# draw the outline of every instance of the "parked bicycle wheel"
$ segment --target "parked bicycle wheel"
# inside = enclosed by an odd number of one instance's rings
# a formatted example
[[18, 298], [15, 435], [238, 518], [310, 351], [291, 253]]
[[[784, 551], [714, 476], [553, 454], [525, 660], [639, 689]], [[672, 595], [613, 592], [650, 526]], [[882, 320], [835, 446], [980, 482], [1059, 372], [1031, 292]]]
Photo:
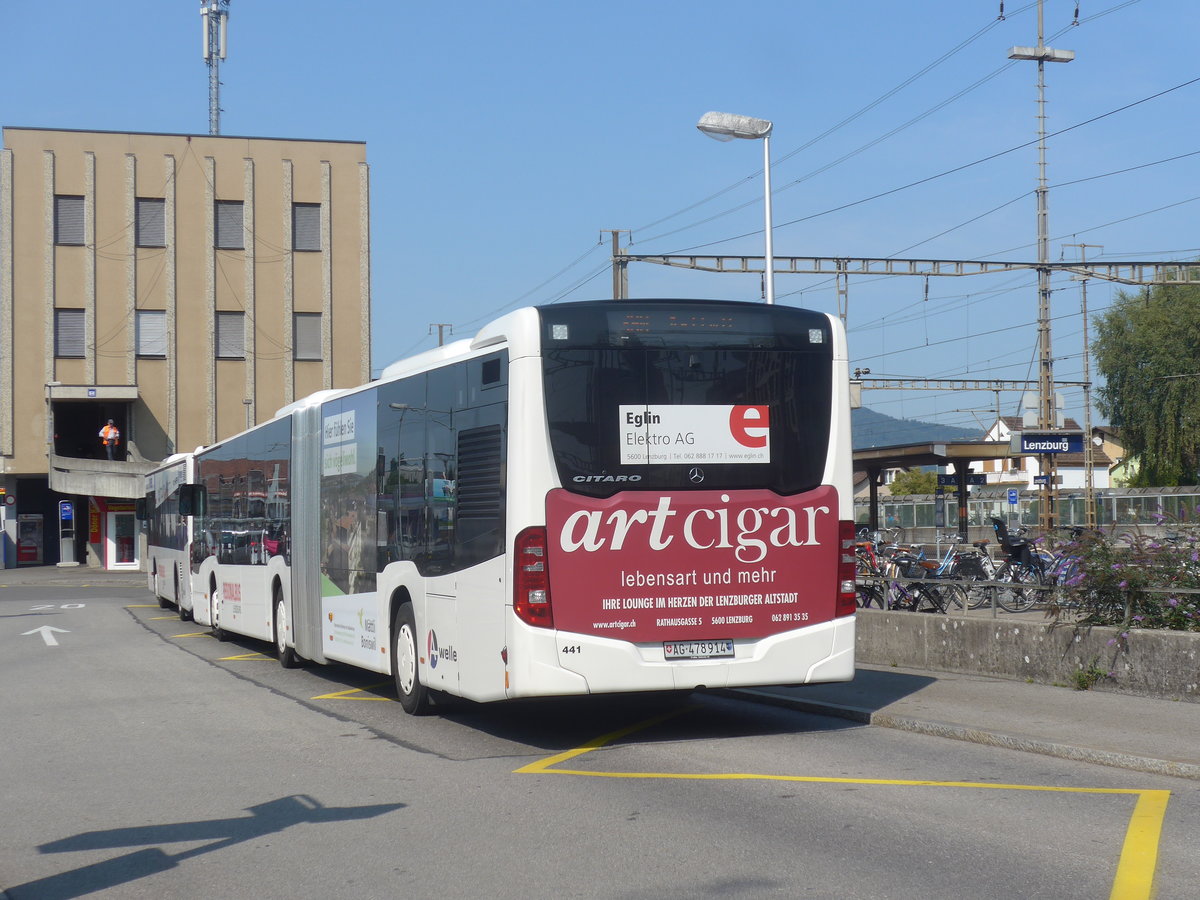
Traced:
[[883, 599], [887, 610], [915, 611], [917, 604], [919, 585], [915, 582], [907, 583], [894, 580], [886, 583]]
[[961, 585], [953, 584], [938, 585], [937, 590], [941, 597], [945, 609], [948, 613], [951, 608], [961, 611], [966, 608], [967, 600], [966, 592]]
[[[982, 562], [976, 557], [967, 556], [961, 559], [951, 571], [951, 577], [962, 580], [975, 581], [986, 581], [990, 580]], [[994, 589], [985, 585], [973, 585], [969, 584], [959, 586], [965, 596], [966, 605], [970, 609], [976, 609], [991, 604], [991, 596]]]
[[958, 611], [964, 610], [972, 601], [970, 593], [966, 586], [959, 584], [938, 584], [930, 587], [938, 596], [944, 611], [948, 613], [952, 608]]
[[884, 609], [884, 604], [883, 591], [879, 585], [871, 583], [856, 583], [857, 605], [861, 608], [871, 608]]
[[945, 613], [947, 609], [947, 590], [955, 586], [949, 585], [918, 584], [909, 586], [913, 589], [913, 601], [912, 610], [921, 613]]
[[1034, 587], [1041, 584], [1038, 570], [1034, 567], [1023, 563], [1016, 563], [1009, 561], [1004, 564], [996, 574], [996, 581], [1007, 583], [996, 588], [996, 605], [1009, 612], [1024, 612], [1039, 602], [1041, 592]]

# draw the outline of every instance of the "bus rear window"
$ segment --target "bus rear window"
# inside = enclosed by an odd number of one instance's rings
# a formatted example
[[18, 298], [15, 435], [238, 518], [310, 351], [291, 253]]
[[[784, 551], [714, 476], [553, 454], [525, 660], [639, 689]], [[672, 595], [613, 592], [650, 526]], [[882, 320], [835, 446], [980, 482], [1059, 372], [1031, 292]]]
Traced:
[[549, 435], [562, 485], [572, 491], [602, 497], [623, 489], [705, 489], [765, 487], [786, 495], [819, 486], [825, 469], [830, 427], [831, 366], [828, 354], [792, 351], [645, 349], [543, 349], [543, 366]]

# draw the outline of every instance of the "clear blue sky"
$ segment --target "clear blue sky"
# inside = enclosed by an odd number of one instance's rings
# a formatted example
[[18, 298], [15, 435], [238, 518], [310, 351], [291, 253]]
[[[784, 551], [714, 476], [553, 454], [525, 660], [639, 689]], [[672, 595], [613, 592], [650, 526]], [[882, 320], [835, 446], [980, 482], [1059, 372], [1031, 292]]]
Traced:
[[[694, 127], [706, 110], [771, 118], [776, 255], [1036, 260], [1036, 63], [1008, 61], [1008, 48], [1036, 42], [1036, 3], [992, 0], [720, 1], [708, 0], [446, 2], [233, 0], [222, 80], [222, 134], [365, 141], [372, 172], [373, 368], [437, 343], [429, 323], [450, 322], [459, 337], [516, 305], [609, 296], [607, 228], [632, 230], [631, 252], [762, 254], [761, 145], [707, 140]], [[1075, 28], [1075, 0], [1045, 0], [1047, 44], [1077, 52], [1072, 64], [1047, 64], [1047, 131], [1057, 132], [1131, 104], [1137, 105], [1049, 139], [1048, 164], [1051, 259], [1077, 258], [1067, 243], [1087, 242], [1094, 260], [1200, 258], [1200, 155], [1160, 161], [1200, 151], [1200, 82], [1148, 99], [1199, 77], [1200, 5], [1193, 0], [1081, 0]], [[46, 1], [5, 4], [0, 125], [206, 134], [209, 103], [197, 0]], [[850, 362], [883, 376], [1035, 379], [1037, 292], [1033, 273], [929, 280], [903, 277], [851, 279], [849, 291]], [[637, 264], [629, 272], [632, 296], [758, 298], [758, 277], [698, 273]], [[992, 394], [873, 392], [864, 401], [884, 413], [966, 426], [989, 419]], [[1056, 378], [1079, 380], [1082, 354], [1079, 286], [1057, 280], [1052, 307]], [[837, 312], [833, 282], [816, 276], [778, 276], [777, 302]], [[1029, 146], [867, 202], [857, 202], [1024, 145]], [[1115, 289], [1092, 281], [1088, 307], [1103, 311]], [[1068, 414], [1081, 417], [1081, 391], [1067, 391]], [[1017, 413], [1017, 395], [1004, 395], [1002, 412]]]

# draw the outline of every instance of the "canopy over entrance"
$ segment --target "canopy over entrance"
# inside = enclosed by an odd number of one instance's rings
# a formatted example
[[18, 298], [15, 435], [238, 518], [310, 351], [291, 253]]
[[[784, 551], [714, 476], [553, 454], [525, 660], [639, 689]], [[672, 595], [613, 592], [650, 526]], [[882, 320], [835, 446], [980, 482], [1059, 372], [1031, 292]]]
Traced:
[[870, 448], [853, 451], [854, 471], [864, 471], [868, 474], [869, 492], [869, 526], [873, 531], [879, 529], [879, 516], [878, 489], [882, 472], [886, 469], [928, 466], [951, 466], [956, 479], [956, 488], [959, 511], [959, 531], [965, 541], [967, 537], [967, 478], [973, 463], [991, 460], [1011, 458], [1016, 455], [1007, 441], [972, 441], [966, 442], [924, 443]]

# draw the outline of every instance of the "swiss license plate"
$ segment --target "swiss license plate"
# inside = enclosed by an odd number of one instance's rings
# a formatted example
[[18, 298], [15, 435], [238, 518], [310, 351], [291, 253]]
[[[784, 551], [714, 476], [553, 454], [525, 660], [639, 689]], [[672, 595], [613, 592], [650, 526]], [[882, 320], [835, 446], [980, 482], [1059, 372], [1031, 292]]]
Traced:
[[664, 642], [664, 655], [666, 660], [683, 659], [700, 659], [730, 657], [734, 657], [734, 645], [732, 640], [708, 640], [706, 641], [670, 641]]

